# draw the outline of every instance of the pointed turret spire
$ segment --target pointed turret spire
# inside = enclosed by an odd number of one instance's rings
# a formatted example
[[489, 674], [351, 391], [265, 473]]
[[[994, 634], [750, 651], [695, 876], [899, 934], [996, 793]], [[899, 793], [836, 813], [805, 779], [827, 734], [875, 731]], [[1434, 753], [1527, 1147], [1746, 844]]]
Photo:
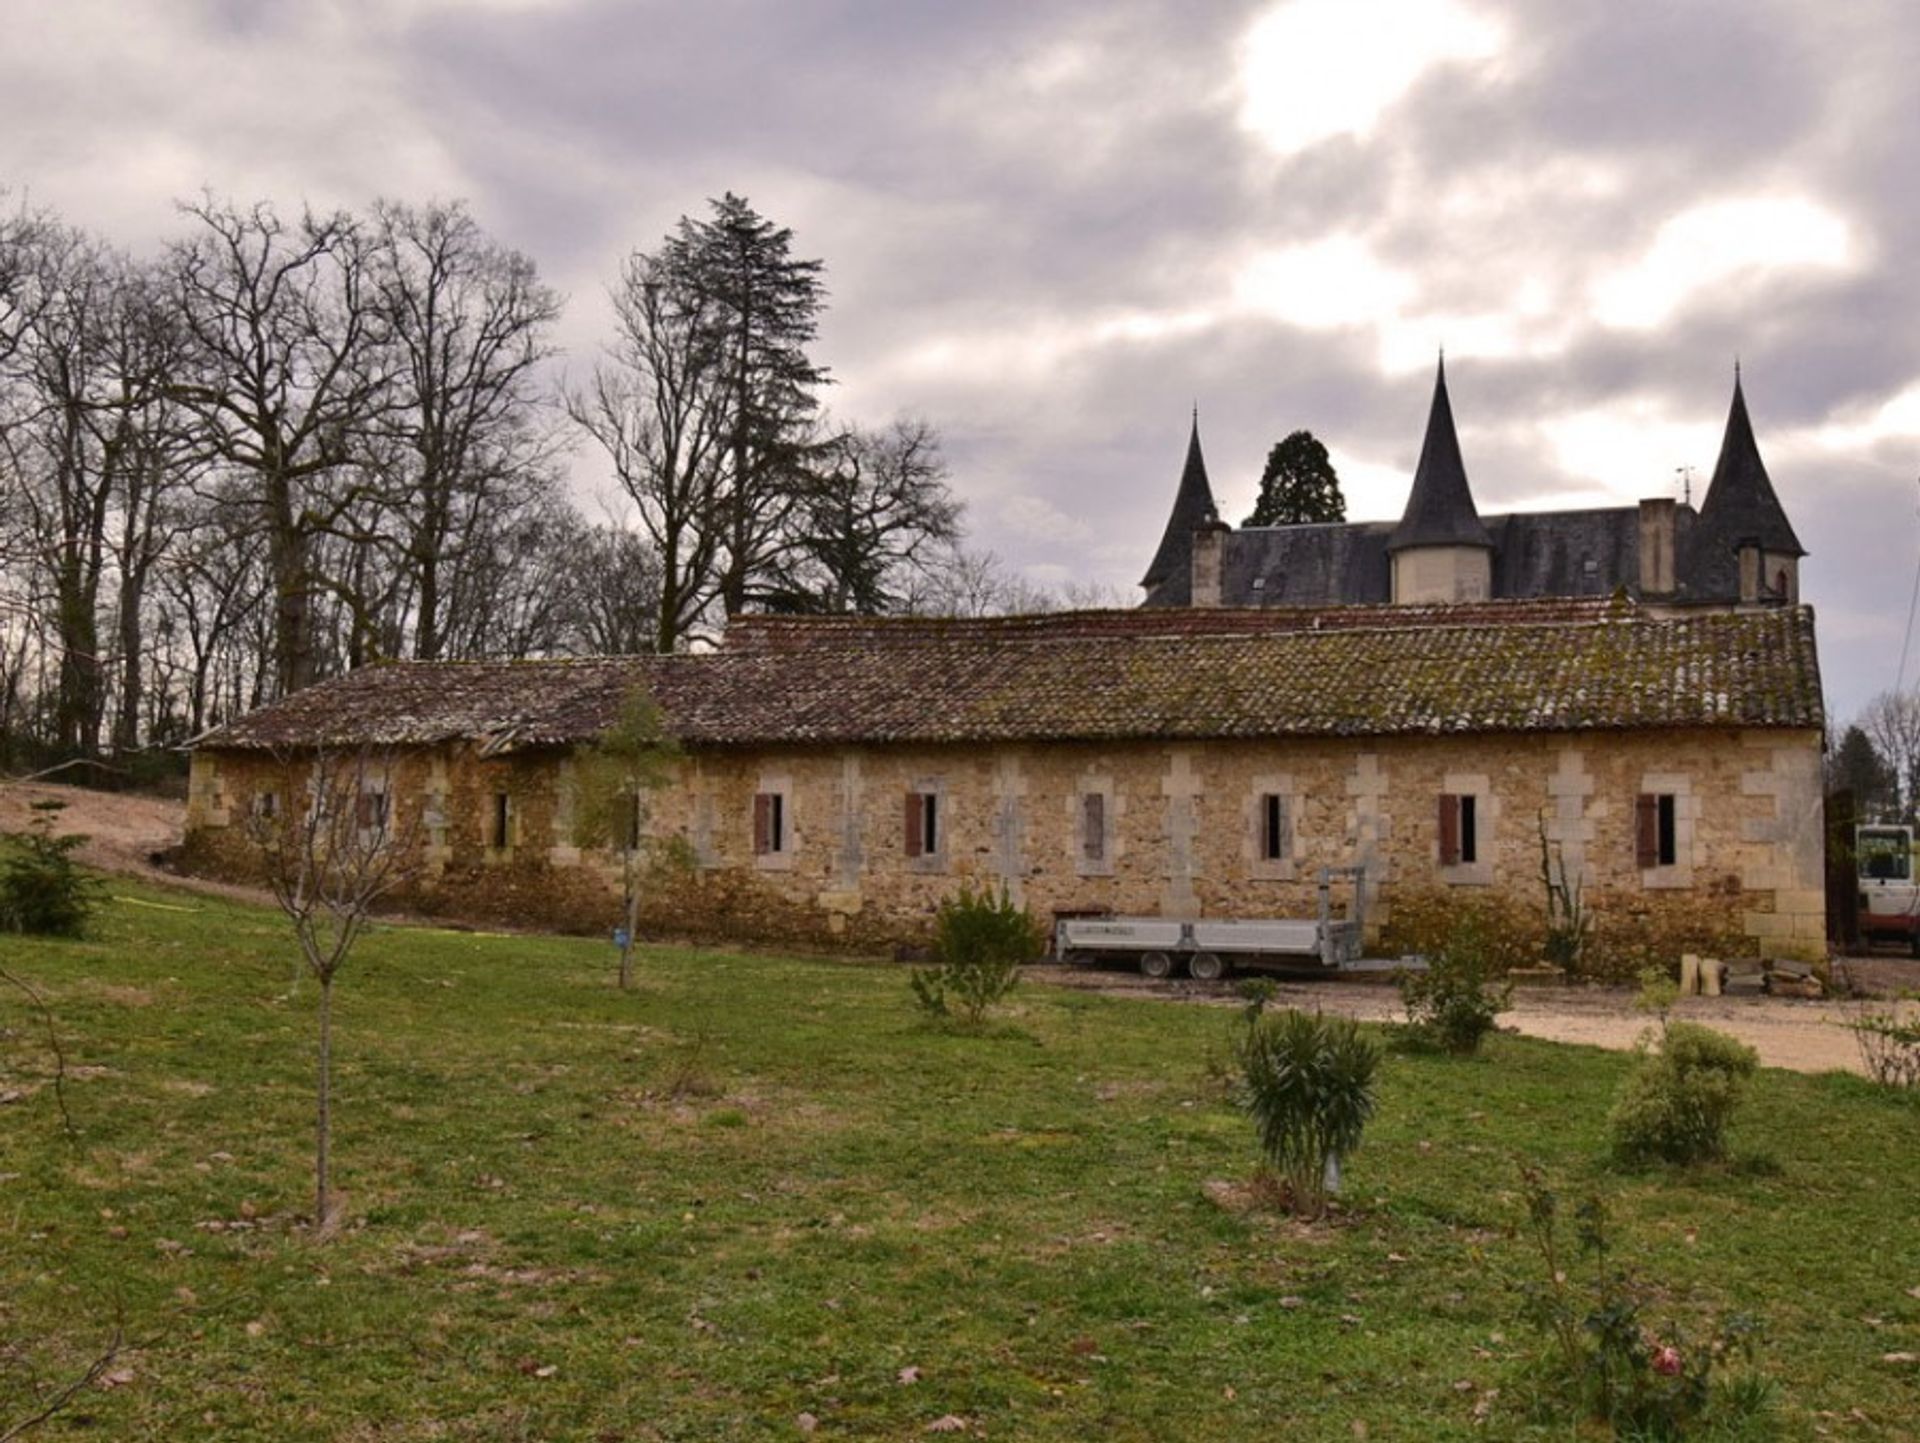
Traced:
[[1190, 574], [1193, 533], [1203, 525], [1217, 521], [1217, 509], [1206, 470], [1199, 437], [1196, 404], [1186, 459], [1171, 513], [1161, 541], [1142, 583], [1150, 592], [1170, 582], [1185, 582]]
[[1471, 494], [1452, 415], [1442, 356], [1439, 362], [1426, 434], [1405, 510], [1387, 545], [1390, 552], [1421, 546], [1474, 546], [1492, 549], [1492, 539], [1481, 522]]
[[1777, 497], [1757, 445], [1746, 403], [1737, 361], [1734, 391], [1720, 453], [1694, 529], [1695, 548], [1709, 547], [1730, 554], [1743, 544], [1758, 544], [1765, 552], [1797, 557], [1806, 555]]

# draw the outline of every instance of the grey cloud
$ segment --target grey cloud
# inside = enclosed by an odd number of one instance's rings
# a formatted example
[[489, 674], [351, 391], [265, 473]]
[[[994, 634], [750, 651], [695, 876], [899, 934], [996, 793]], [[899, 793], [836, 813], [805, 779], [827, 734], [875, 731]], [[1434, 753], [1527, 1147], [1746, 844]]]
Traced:
[[[445, 156], [439, 191], [458, 195], [574, 296], [567, 336], [579, 363], [593, 344], [617, 261], [726, 188], [744, 191], [828, 263], [833, 302], [821, 348], [843, 383], [833, 404], [874, 416], [909, 407], [940, 425], [979, 540], [1015, 562], [1130, 585], [1159, 535], [1196, 398], [1218, 494], [1237, 516], [1272, 440], [1304, 424], [1344, 454], [1410, 472], [1420, 443], [1431, 370], [1383, 371], [1372, 330], [1309, 330], [1263, 316], [1226, 313], [1233, 263], [1254, 251], [1350, 232], [1416, 281], [1415, 310], [1438, 315], [1501, 313], [1530, 273], [1549, 287], [1560, 352], [1539, 358], [1457, 355], [1450, 368], [1475, 486], [1489, 505], [1518, 505], [1592, 484], [1542, 453], [1537, 424], [1560, 414], [1645, 404], [1718, 430], [1738, 353], [1775, 477], [1808, 547], [1807, 594], [1836, 621], [1822, 635], [1830, 692], [1849, 711], [1892, 678], [1915, 542], [1910, 446], [1832, 457], [1784, 441], [1920, 380], [1920, 278], [1905, 261], [1920, 245], [1914, 137], [1920, 136], [1920, 15], [1897, 0], [1709, 0], [1588, 6], [1553, 0], [1483, 0], [1513, 39], [1498, 62], [1435, 67], [1372, 128], [1278, 157], [1238, 127], [1233, 45], [1262, 4], [1167, 0], [941, 3], [931, 0], [447, 6], [415, 2], [402, 13], [371, 10], [355, 75], [389, 72], [394, 140]], [[192, 106], [160, 103], [172, 61], [215, 41], [245, 47], [259, 73], [226, 79], [271, 115], [275, 55], [304, 33], [305, 7], [222, 3], [180, 10], [133, 101], [62, 68], [0, 64], [0, 181], [59, 175], [71, 220], [150, 214], [151, 235], [172, 228], [166, 194], [87, 197], [76, 177], [118, 135], [151, 131], [204, 156], [204, 179], [268, 172], [287, 123], [211, 135]], [[1595, 280], [1641, 254], [1665, 219], [1700, 200], [1765, 192], [1803, 193], [1843, 213], [1867, 246], [1861, 273], [1785, 272], [1688, 297], [1664, 325], [1639, 332], [1601, 327], [1586, 304]], [[317, 189], [362, 176], [365, 196], [387, 188], [385, 158], [358, 134], [336, 155], [321, 137], [299, 151]], [[1221, 310], [1208, 328], [1090, 343], [1092, 327], [1119, 314]], [[906, 359], [938, 341], [994, 343], [1006, 363], [931, 371]], [[1025, 497], [1092, 524], [1098, 544], [1036, 533]], [[1623, 498], [1671, 482], [1601, 467]], [[1618, 174], [1618, 188], [1582, 189], [1582, 169]]]

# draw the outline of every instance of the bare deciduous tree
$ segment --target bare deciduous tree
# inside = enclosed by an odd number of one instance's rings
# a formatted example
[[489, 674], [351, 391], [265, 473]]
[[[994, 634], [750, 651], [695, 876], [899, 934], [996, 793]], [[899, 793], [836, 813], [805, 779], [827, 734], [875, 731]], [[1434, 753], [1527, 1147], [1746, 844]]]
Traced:
[[695, 636], [717, 594], [723, 529], [719, 525], [725, 451], [730, 440], [728, 416], [713, 402], [725, 357], [716, 346], [703, 296], [661, 259], [636, 253], [623, 265], [620, 285], [613, 296], [619, 334], [585, 391], [571, 395], [567, 406], [575, 422], [606, 451], [614, 473], [661, 565], [661, 592], [654, 647], [670, 653]]
[[879, 432], [852, 427], [825, 449], [818, 473], [800, 508], [798, 548], [793, 578], [785, 590], [773, 592], [771, 604], [780, 609], [875, 615], [899, 610], [928, 569], [958, 541], [962, 506], [949, 490], [937, 432], [924, 420], [902, 418]]
[[331, 1219], [330, 1164], [332, 1005], [334, 985], [380, 900], [410, 880], [418, 851], [419, 811], [400, 819], [391, 785], [395, 772], [395, 754], [366, 748], [348, 752], [320, 748], [305, 758], [281, 757], [278, 770], [288, 785], [250, 815], [245, 826], [272, 893], [292, 925], [300, 953], [298, 963], [318, 982], [316, 1103], [315, 1228], [324, 1231]]
[[374, 279], [397, 369], [398, 407], [388, 421], [398, 463], [393, 480], [407, 575], [412, 587], [413, 656], [430, 660], [445, 655], [449, 572], [485, 541], [487, 522], [518, 508], [551, 483], [552, 428], [537, 373], [554, 351], [547, 336], [560, 315], [560, 296], [539, 282], [533, 261], [490, 240], [460, 203], [414, 206], [384, 201], [375, 207]]
[[1920, 692], [1897, 693], [1889, 691], [1877, 695], [1862, 712], [1859, 725], [1892, 771], [1898, 798], [1899, 816], [1911, 820], [1916, 814], [1916, 802], [1920, 800]]
[[314, 572], [316, 540], [344, 515], [359, 495], [355, 487], [341, 484], [351, 463], [363, 457], [367, 436], [395, 403], [385, 346], [387, 321], [372, 283], [369, 238], [350, 215], [305, 213], [288, 224], [265, 202], [243, 210], [208, 198], [183, 209], [201, 224], [196, 234], [172, 247], [169, 267], [172, 294], [186, 329], [191, 377], [176, 383], [172, 393], [193, 412], [207, 456], [250, 481], [243, 496], [263, 537], [274, 590], [273, 677], [278, 693], [302, 688], [320, 675], [314, 607], [319, 584]]

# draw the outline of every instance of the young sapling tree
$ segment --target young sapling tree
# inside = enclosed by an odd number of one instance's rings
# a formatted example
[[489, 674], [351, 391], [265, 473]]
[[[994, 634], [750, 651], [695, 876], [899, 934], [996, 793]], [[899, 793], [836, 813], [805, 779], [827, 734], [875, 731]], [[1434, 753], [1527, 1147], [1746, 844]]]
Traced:
[[611, 850], [618, 856], [621, 868], [623, 925], [620, 932], [619, 985], [624, 991], [632, 986], [632, 963], [639, 908], [640, 866], [654, 793], [672, 779], [679, 754], [678, 745], [666, 730], [660, 710], [643, 688], [636, 687], [626, 698], [616, 722], [575, 758], [574, 831], [577, 846]]
[[[401, 822], [389, 788], [393, 756], [363, 748], [349, 752], [322, 748], [310, 755], [304, 797], [288, 787], [287, 805], [254, 811], [245, 827], [270, 890], [293, 927], [302, 963], [318, 983], [315, 1188], [315, 1229], [324, 1232], [330, 1220], [331, 1024], [334, 985], [354, 946], [366, 930], [375, 904], [412, 878], [418, 852], [418, 812]], [[285, 777], [297, 777], [300, 763], [288, 759], [279, 767]]]

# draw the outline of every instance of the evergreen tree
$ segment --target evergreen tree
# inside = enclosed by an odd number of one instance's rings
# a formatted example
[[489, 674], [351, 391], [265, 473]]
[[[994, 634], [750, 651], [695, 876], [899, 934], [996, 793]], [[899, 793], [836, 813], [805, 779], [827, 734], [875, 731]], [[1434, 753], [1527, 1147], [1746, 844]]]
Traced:
[[822, 261], [792, 256], [793, 232], [759, 215], [745, 199], [730, 193], [710, 203], [712, 214], [700, 222], [684, 217], [663, 253], [666, 266], [698, 296], [700, 314], [718, 361], [716, 394], [727, 463], [719, 510], [720, 542], [724, 555], [718, 593], [730, 616], [762, 601], [793, 542], [793, 520], [807, 493], [819, 390], [829, 375], [808, 356], [825, 302]]
[[1307, 430], [1297, 430], [1271, 448], [1262, 477], [1256, 507], [1243, 524], [1249, 526], [1270, 526], [1307, 523], [1341, 522], [1346, 519], [1345, 504], [1336, 472], [1325, 447]]
[[1830, 760], [1829, 789], [1850, 791], [1854, 799], [1855, 815], [1862, 819], [1872, 819], [1889, 810], [1895, 802], [1897, 789], [1894, 770], [1877, 750], [1872, 740], [1858, 724], [1848, 727]]

